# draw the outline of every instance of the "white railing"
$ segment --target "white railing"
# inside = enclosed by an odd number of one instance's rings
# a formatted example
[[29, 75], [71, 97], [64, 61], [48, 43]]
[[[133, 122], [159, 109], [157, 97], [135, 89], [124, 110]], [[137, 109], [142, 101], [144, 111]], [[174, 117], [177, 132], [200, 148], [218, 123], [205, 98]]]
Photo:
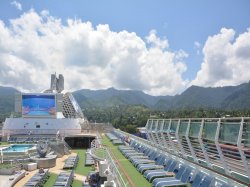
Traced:
[[[184, 158], [193, 158], [193, 161], [198, 163], [202, 162], [212, 169], [219, 167], [222, 168], [227, 175], [233, 176], [237, 174], [243, 175], [250, 179], [250, 117], [242, 118], [225, 118], [209, 119], [211, 118], [197, 119], [149, 119], [146, 126], [149, 137], [154, 137], [161, 136], [163, 141], [160, 145], [173, 145], [170, 147], [164, 147], [167, 151], [171, 152], [170, 148], [175, 150], [173, 152], [178, 155], [181, 152]], [[154, 138], [150, 138], [149, 139], [155, 143], [159, 142]], [[178, 121], [177, 127], [174, 127], [173, 121]], [[157, 123], [163, 120], [169, 123]], [[188, 120], [189, 120], [189, 123], [181, 123]], [[156, 126], [161, 124], [161, 127]], [[184, 129], [185, 132], [180, 132]], [[168, 128], [163, 127], [167, 125]]]
[[[121, 176], [123, 176], [120, 172], [117, 166], [117, 165], [114, 160], [109, 151], [106, 147], [101, 147], [97, 148], [97, 147], [93, 145], [94, 143], [95, 145], [96, 141], [92, 141], [91, 144], [91, 150], [89, 153], [95, 160], [100, 161], [106, 161], [112, 176], [112, 178], [117, 186], [118, 187], [127, 187], [129, 186], [128, 183], [126, 183], [123, 177]], [[98, 151], [98, 155], [97, 153]]]
[[205, 168], [208, 168], [216, 173], [220, 173], [224, 176], [227, 176], [231, 179], [245, 183], [250, 183], [250, 117], [243, 117], [241, 118], [208, 118], [200, 119], [202, 118], [182, 119], [149, 119], [146, 125], [149, 141], [115, 129], [115, 131], [147, 145], [151, 145], [155, 148], [172, 155], [182, 158]]
[[114, 161], [109, 151], [107, 149], [106, 152], [107, 150], [106, 159], [108, 163], [109, 167], [109, 168], [112, 174], [112, 176], [118, 187], [127, 187], [129, 186], [127, 181], [127, 183], [126, 183], [122, 176], [122, 175], [119, 170], [116, 163]]

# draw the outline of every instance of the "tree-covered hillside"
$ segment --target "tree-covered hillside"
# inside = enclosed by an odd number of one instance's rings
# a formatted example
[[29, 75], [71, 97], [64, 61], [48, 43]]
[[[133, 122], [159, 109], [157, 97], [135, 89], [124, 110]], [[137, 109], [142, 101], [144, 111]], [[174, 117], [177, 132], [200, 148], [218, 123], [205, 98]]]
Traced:
[[79, 90], [73, 93], [82, 108], [94, 108], [92, 107], [106, 108], [124, 105], [140, 105], [145, 106], [153, 110], [162, 110], [160, 111], [179, 109], [188, 109], [211, 108], [231, 110], [240, 109], [250, 109], [250, 83], [246, 83], [236, 86], [231, 86], [211, 88], [212, 87], [204, 88], [205, 87], [192, 86], [185, 90], [182, 94], [173, 96], [153, 96], [146, 94], [141, 91], [125, 90], [117, 90], [112, 88], [105, 90]]

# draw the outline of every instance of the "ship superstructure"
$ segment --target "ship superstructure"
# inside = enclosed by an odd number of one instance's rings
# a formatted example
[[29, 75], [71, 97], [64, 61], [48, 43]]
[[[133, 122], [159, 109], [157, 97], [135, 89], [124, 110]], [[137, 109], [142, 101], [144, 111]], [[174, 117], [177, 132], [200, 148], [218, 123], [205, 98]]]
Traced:
[[20, 117], [15, 117], [7, 118], [4, 123], [3, 130], [3, 136], [10, 136], [14, 134], [25, 134], [29, 133], [34, 134], [55, 134], [59, 132], [65, 136], [77, 134], [81, 133], [82, 127], [87, 121], [84, 116], [78, 104], [74, 98], [71, 92], [64, 90], [64, 77], [60, 74], [57, 79], [56, 74], [51, 74], [51, 83], [50, 88], [40, 93], [22, 93], [16, 94], [15, 99], [15, 113]]

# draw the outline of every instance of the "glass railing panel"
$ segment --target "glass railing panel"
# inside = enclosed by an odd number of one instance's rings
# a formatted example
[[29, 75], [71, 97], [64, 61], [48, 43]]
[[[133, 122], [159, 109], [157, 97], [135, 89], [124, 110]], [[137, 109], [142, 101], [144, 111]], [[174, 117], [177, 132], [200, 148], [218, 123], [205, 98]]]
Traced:
[[220, 127], [219, 140], [221, 142], [233, 144], [237, 144], [238, 137], [239, 135], [240, 123], [234, 122], [222, 122]]
[[244, 146], [249, 147], [250, 147], [250, 122], [245, 122], [243, 126], [243, 130], [242, 141], [244, 145]]
[[168, 120], [164, 120], [163, 131], [163, 132], [167, 132], [168, 130], [170, 121]]
[[151, 128], [151, 131], [155, 131], [157, 126], [157, 120], [153, 120]]
[[146, 125], [146, 129], [149, 130], [151, 129], [151, 126], [152, 120], [148, 120]]
[[179, 131], [178, 132], [179, 136], [185, 136], [186, 134], [187, 129], [188, 125], [189, 122], [187, 121], [182, 121], [180, 122]]
[[178, 122], [178, 120], [172, 120], [171, 123], [170, 129], [170, 133], [175, 133], [177, 128]]
[[161, 129], [163, 124], [163, 120], [158, 120], [157, 131], [159, 132]]
[[200, 130], [201, 126], [201, 122], [191, 122], [190, 125], [189, 136], [192, 137], [198, 138], [198, 137]]
[[213, 141], [215, 140], [215, 137], [218, 124], [217, 122], [205, 122], [203, 127], [202, 138]]

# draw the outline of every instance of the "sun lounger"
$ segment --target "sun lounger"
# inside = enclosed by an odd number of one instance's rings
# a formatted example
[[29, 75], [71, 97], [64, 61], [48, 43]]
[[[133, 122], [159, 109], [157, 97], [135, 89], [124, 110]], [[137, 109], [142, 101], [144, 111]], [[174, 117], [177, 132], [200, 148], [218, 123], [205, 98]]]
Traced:
[[43, 170], [43, 173], [41, 173], [37, 172], [24, 186], [25, 187], [38, 186], [42, 186], [47, 180], [49, 176], [48, 173], [48, 169]]

